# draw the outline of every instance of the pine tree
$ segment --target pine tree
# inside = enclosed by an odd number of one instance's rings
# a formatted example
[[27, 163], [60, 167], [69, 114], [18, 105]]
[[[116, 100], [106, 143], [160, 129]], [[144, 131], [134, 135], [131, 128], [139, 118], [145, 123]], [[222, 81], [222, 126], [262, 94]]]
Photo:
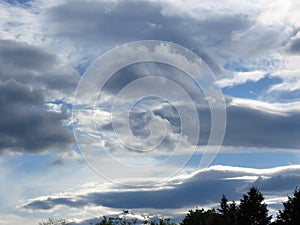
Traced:
[[293, 196], [288, 196], [288, 200], [287, 201], [283, 203], [284, 209], [279, 211], [279, 213], [277, 217], [277, 222], [276, 220], [275, 224], [282, 225], [299, 225], [300, 223], [300, 190], [298, 190], [296, 189]]
[[241, 225], [266, 225], [270, 224], [271, 216], [268, 216], [268, 212], [267, 205], [263, 202], [264, 198], [261, 192], [256, 188], [252, 187], [248, 193], [243, 196], [243, 199], [241, 199], [239, 208], [238, 213], [238, 224]]
[[194, 211], [195, 210], [190, 210], [189, 212], [180, 224], [183, 225], [225, 225], [224, 221], [221, 215], [218, 213], [213, 209], [205, 211], [204, 209], [198, 209], [198, 208]]
[[220, 204], [220, 209], [217, 210], [221, 213], [221, 215], [222, 217], [225, 222], [226, 225], [237, 225], [237, 219], [238, 207], [237, 207], [235, 202], [234, 201], [230, 204], [228, 204], [228, 200], [226, 196], [224, 195], [223, 194]]
[[229, 206], [229, 211], [230, 225], [236, 225], [238, 224], [237, 220], [238, 222], [238, 207], [235, 202], [234, 200]]

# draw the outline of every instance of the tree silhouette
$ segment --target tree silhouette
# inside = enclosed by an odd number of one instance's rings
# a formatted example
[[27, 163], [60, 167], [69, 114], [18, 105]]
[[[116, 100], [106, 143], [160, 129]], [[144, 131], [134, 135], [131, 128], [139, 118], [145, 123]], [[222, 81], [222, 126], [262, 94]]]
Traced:
[[244, 195], [240, 202], [238, 213], [238, 224], [241, 225], [266, 225], [270, 224], [271, 216], [268, 216], [268, 212], [267, 205], [263, 202], [264, 198], [261, 192], [256, 188], [252, 187], [248, 193]]
[[237, 225], [237, 222], [238, 208], [235, 202], [234, 201], [230, 204], [228, 204], [228, 200], [226, 196], [224, 195], [223, 194], [220, 204], [220, 209], [217, 210], [220, 212], [225, 224], [226, 225]]
[[154, 225], [176, 225], [176, 223], [171, 223], [169, 218], [165, 219], [159, 219], [159, 222], [153, 221], [152, 221], [149, 223], [147, 224]]
[[70, 225], [70, 223], [65, 219], [60, 219], [56, 220], [49, 218], [48, 221], [44, 222], [40, 222], [39, 225]]
[[299, 225], [300, 223], [300, 190], [298, 190], [296, 189], [293, 195], [294, 196], [288, 196], [288, 200], [287, 201], [283, 203], [284, 209], [279, 211], [276, 222], [273, 224], [280, 225]]
[[137, 218], [131, 219], [126, 218], [126, 215], [130, 212], [127, 210], [123, 210], [122, 216], [111, 217], [107, 218], [106, 216], [103, 216], [103, 218], [101, 222], [94, 224], [97, 225], [135, 225], [137, 222]]
[[197, 207], [195, 211], [191, 210], [189, 212], [180, 224], [183, 225], [225, 225], [225, 223], [221, 215], [218, 213], [213, 209], [211, 209], [206, 211], [203, 209], [199, 209]]

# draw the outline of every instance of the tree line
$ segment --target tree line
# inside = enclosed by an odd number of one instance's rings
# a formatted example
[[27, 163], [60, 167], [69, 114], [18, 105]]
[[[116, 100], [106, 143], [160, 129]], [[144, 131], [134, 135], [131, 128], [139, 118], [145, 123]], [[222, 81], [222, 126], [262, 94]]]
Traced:
[[[300, 225], [300, 190], [296, 188], [293, 195], [289, 196], [287, 201], [283, 203], [283, 209], [278, 211], [276, 218], [272, 221], [272, 216], [269, 215], [269, 211], [265, 202], [263, 195], [257, 188], [253, 187], [245, 194], [244, 194], [238, 205], [235, 201], [230, 202], [224, 194], [221, 199], [219, 208], [206, 210], [197, 208], [188, 212], [179, 225]], [[121, 216], [109, 217], [104, 216], [99, 222], [93, 225], [133, 225], [137, 224], [160, 225], [178, 225], [178, 223], [171, 222], [171, 218], [152, 220], [146, 217], [142, 222], [135, 218], [127, 218], [128, 210], [123, 210], [123, 214]], [[49, 221], [40, 223], [38, 225], [68, 225], [72, 224], [65, 220], [58, 220], [56, 221], [49, 219]]]

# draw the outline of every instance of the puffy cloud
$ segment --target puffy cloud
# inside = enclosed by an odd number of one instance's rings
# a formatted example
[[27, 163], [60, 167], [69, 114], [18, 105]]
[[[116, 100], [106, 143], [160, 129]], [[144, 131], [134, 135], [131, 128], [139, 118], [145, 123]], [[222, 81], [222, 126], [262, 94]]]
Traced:
[[1, 126], [0, 130], [1, 134], [1, 153], [14, 153], [18, 152], [27, 153], [39, 153], [49, 151], [65, 151], [73, 141], [71, 131], [65, 126], [70, 117], [70, 112], [65, 106], [63, 110], [54, 112], [46, 108], [46, 102], [51, 101], [63, 100], [69, 103], [74, 91], [79, 77], [78, 73], [66, 68], [62, 61], [55, 55], [45, 49], [25, 43], [12, 40], [0, 40], [0, 77], [1, 105], [0, 109], [1, 113]]
[[252, 71], [248, 72], [238, 72], [234, 74], [232, 78], [228, 78], [222, 79], [217, 82], [220, 87], [222, 88], [227, 87], [231, 87], [236, 85], [245, 83], [249, 81], [253, 81], [255, 82], [261, 79], [265, 76], [265, 72], [261, 71]]
[[1, 69], [0, 74], [0, 79], [3, 81], [7, 81], [13, 79], [21, 83], [34, 88], [42, 89], [47, 95], [48, 100], [59, 99], [63, 98], [67, 99], [71, 97], [75, 90], [79, 77], [78, 73], [77, 73], [71, 69], [67, 69], [61, 60], [55, 55], [39, 47], [36, 47], [28, 44], [10, 40], [0, 40], [0, 65]]
[[69, 113], [65, 110], [61, 112], [51, 112], [46, 109], [44, 105], [44, 99], [43, 94], [39, 89], [35, 90], [35, 89], [32, 90], [26, 86], [14, 80], [8, 80], [10, 81], [0, 82], [0, 109], [1, 115], [0, 122], [1, 126], [0, 130], [1, 136], [0, 142], [1, 144], [0, 153], [26, 152], [29, 153], [38, 153], [49, 150], [56, 151], [63, 149], [64, 150], [72, 143], [73, 139], [70, 130], [64, 126], [64, 121], [69, 118]]

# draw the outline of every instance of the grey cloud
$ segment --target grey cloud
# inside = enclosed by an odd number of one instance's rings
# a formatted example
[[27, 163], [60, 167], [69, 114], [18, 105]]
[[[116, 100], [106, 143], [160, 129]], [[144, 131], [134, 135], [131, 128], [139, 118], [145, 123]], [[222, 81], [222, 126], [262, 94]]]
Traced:
[[70, 117], [68, 111], [56, 112], [47, 111], [44, 105], [44, 97], [42, 92], [36, 88], [32, 90], [26, 86], [14, 80], [10, 80], [5, 82], [0, 82], [0, 112], [1, 116], [0, 121], [0, 153], [17, 152], [38, 153], [51, 150], [54, 151], [63, 150], [73, 142], [73, 138], [70, 130], [63, 126], [63, 122]]
[[16, 42], [17, 41], [0, 40], [0, 80], [7, 81], [11, 79], [14, 79], [19, 82], [35, 88], [37, 87], [43, 89], [49, 95], [53, 95], [53, 91], [58, 91], [66, 96], [74, 92], [79, 79], [79, 75], [70, 69], [59, 65], [61, 63], [55, 55], [47, 52], [41, 48], [35, 47], [29, 44]]
[[46, 201], [36, 201], [34, 203], [30, 203], [25, 207], [29, 209], [34, 208], [42, 210], [49, 210], [53, 208], [53, 204], [50, 204]]
[[48, 69], [50, 64], [51, 65], [57, 62], [55, 56], [48, 53], [39, 48], [28, 45], [29, 44], [14, 42], [16, 41], [0, 40], [0, 63], [5, 65], [9, 68], [18, 68], [26, 71], [30, 70], [37, 71]]
[[[168, 7], [167, 3], [163, 3], [144, 1], [120, 1], [116, 3], [106, 2], [74, 1], [70, 1], [66, 3], [56, 6], [49, 10], [47, 15], [50, 28], [55, 34], [60, 36], [83, 41], [87, 41], [91, 40], [95, 42], [103, 41], [112, 42], [123, 42], [144, 39], [157, 39], [175, 42], [188, 45], [195, 44], [194, 41], [205, 41], [204, 43], [211, 45], [225, 41], [224, 36], [228, 39], [233, 31], [245, 29], [251, 25], [252, 19], [245, 15], [215, 15], [204, 10], [199, 12], [207, 15], [203, 20], [192, 18], [186, 15], [167, 15], [164, 11], [168, 11]], [[84, 12], [81, 6], [85, 6]]]
[[[101, 41], [112, 42], [110, 41], [121, 42], [132, 41], [145, 38], [152, 39], [156, 39], [165, 36], [165, 39], [171, 39], [178, 37], [178, 39], [183, 39], [183, 35], [173, 31], [175, 26], [179, 21], [175, 18], [166, 18], [161, 12], [163, 6], [159, 3], [151, 3], [146, 1], [142, 2], [134, 1], [129, 2], [121, 1], [117, 3], [105, 2], [75, 1], [77, 2], [70, 1], [64, 4], [56, 6], [48, 11], [48, 20], [51, 30], [60, 36], [82, 41], [93, 41], [93, 43]], [[168, 35], [166, 30], [172, 31]], [[84, 12], [82, 8], [83, 4], [85, 8]]]
[[300, 178], [299, 173], [300, 171], [297, 171], [298, 174], [281, 175], [277, 175], [270, 178], [260, 178], [253, 184], [258, 187], [263, 191], [266, 190], [271, 193], [286, 192], [290, 190], [291, 188], [295, 188], [299, 186], [300, 182]]
[[[229, 103], [226, 108], [227, 114], [227, 122], [224, 140], [222, 144], [228, 146], [255, 147], [260, 148], [260, 147], [284, 149], [299, 149], [300, 145], [300, 112], [291, 112], [287, 115], [280, 115], [255, 109], [245, 106], [234, 106]], [[211, 120], [210, 109], [206, 107], [197, 108], [200, 121], [200, 128], [199, 145], [206, 145], [209, 138], [211, 126]], [[157, 115], [163, 114], [164, 110], [169, 110], [162, 108], [161, 110], [155, 110]], [[172, 121], [172, 116], [163, 116], [168, 120]], [[180, 124], [173, 123], [174, 126], [180, 126]], [[191, 122], [190, 126], [194, 126], [193, 121], [189, 121]], [[185, 135], [192, 135], [194, 134], [185, 133]]]
[[[227, 102], [227, 123], [224, 140], [222, 144], [225, 146], [246, 147], [280, 149], [299, 149], [300, 145], [300, 112], [291, 112], [287, 115], [276, 114], [255, 109], [246, 106], [235, 106]], [[176, 109], [169, 105], [165, 105], [158, 109], [156, 107], [147, 109], [153, 112], [153, 114], [167, 120], [170, 125], [172, 125], [172, 131], [176, 133], [182, 132], [179, 115], [176, 115]], [[211, 128], [211, 117], [210, 110], [207, 106], [203, 105], [198, 108], [198, 114], [200, 121], [200, 133], [198, 145], [207, 145]], [[129, 121], [131, 128], [136, 136], [146, 136], [148, 131], [149, 119], [143, 117], [146, 112], [136, 112], [132, 111]], [[111, 131], [111, 124], [107, 124], [97, 130], [105, 132]], [[189, 132], [189, 129], [185, 129], [182, 134], [192, 138], [193, 133]], [[166, 141], [164, 144], [166, 149], [173, 149], [173, 144]], [[189, 127], [195, 126], [194, 121], [190, 121]], [[138, 120], [138, 126], [134, 124]], [[183, 103], [180, 107], [184, 107]]]
[[[265, 56], [278, 47], [283, 47], [281, 34], [273, 27], [266, 27], [255, 23], [255, 15], [250, 16], [246, 14], [217, 14], [199, 9], [199, 13], [203, 13], [203, 19], [190, 17], [186, 14], [168, 14], [168, 5], [164, 3], [157, 3], [145, 1], [120, 1], [116, 3], [106, 2], [74, 1], [69, 1], [49, 9], [46, 15], [46, 21], [49, 26], [49, 32], [68, 41], [73, 41], [78, 46], [83, 45], [85, 50], [91, 48], [94, 52], [99, 45], [109, 47], [121, 43], [143, 39], [157, 39], [176, 42], [194, 50], [197, 54], [201, 55], [215, 72], [220, 73], [224, 61], [216, 63], [203, 51], [202, 47], [208, 48], [213, 52], [229, 61], [233, 58], [239, 60], [241, 56], [245, 60], [254, 56], [256, 57]], [[299, 114], [295, 113], [286, 117], [262, 112], [245, 107], [227, 106], [228, 120], [224, 145], [254, 147], [293, 148], [299, 148]], [[120, 89], [141, 76], [140, 72], [143, 68], [125, 68], [121, 77], [121, 71], [107, 83], [106, 90], [112, 94], [117, 93]], [[200, 109], [201, 129], [200, 145], [206, 144], [210, 133], [210, 113], [205, 109]], [[173, 78], [188, 91], [194, 100], [199, 93], [194, 91], [190, 85], [182, 83], [180, 78]], [[156, 71], [146, 66], [146, 70], [152, 72]], [[103, 129], [111, 128], [108, 123]], [[165, 77], [171, 77], [173, 70]], [[84, 5], [85, 11], [81, 10]]]
[[[242, 194], [246, 192], [250, 186], [255, 186], [262, 189], [266, 195], [279, 190], [278, 195], [284, 196], [288, 193], [292, 192], [294, 188], [294, 184], [299, 184], [299, 178], [296, 182], [289, 178], [284, 168], [278, 172], [273, 174], [265, 174], [261, 171], [261, 175], [268, 176], [268, 180], [264, 184], [259, 177], [255, 182], [245, 179], [226, 179], [229, 178], [235, 178], [245, 176], [257, 176], [258, 174], [242, 168], [238, 169], [224, 168], [223, 170], [212, 167], [208, 170], [200, 172], [187, 179], [179, 180], [179, 184], [173, 184], [171, 189], [147, 190], [130, 190], [106, 192], [95, 192], [84, 195], [77, 195], [73, 201], [74, 197], [69, 197], [67, 201], [65, 197], [51, 197], [43, 201], [45, 205], [54, 207], [60, 205], [71, 207], [95, 206], [102, 206], [114, 208], [124, 208], [129, 209], [138, 208], [171, 209], [189, 207], [193, 207], [196, 205], [202, 206], [213, 203], [217, 204], [220, 200], [222, 194], [226, 194], [229, 199], [236, 200], [240, 199]], [[25, 205], [23, 208], [35, 210], [42, 209], [40, 200], [36, 200]], [[278, 176], [282, 176], [284, 181], [288, 184], [276, 183], [277, 187], [284, 187], [275, 189], [272, 185], [267, 185], [268, 182], [276, 181]], [[297, 173], [299, 169], [295, 168], [287, 171]]]
[[6, 106], [9, 104], [14, 105], [20, 103], [24, 104], [24, 105], [28, 104], [29, 105], [42, 104], [44, 99], [43, 100], [43, 95], [41, 91], [37, 90], [31, 90], [25, 86], [12, 79], [6, 82], [1, 83], [0, 87], [1, 87], [0, 91], [2, 110], [8, 108], [4, 106]]
[[278, 115], [257, 110], [246, 107], [236, 106], [229, 106], [227, 109], [227, 123], [226, 132], [223, 144], [236, 146], [259, 147], [282, 148], [289, 148], [298, 149], [300, 146], [300, 113], [298, 112], [291, 113], [286, 116], [282, 115]]
[[[291, 112], [287, 115], [281, 115], [263, 111], [245, 106], [235, 106], [228, 103], [226, 108], [227, 114], [227, 119], [225, 136], [222, 144], [228, 146], [255, 147], [259, 149], [262, 147], [278, 149], [299, 149], [300, 145], [300, 112]], [[199, 145], [206, 145], [211, 130], [210, 109], [204, 108], [199, 110], [199, 115], [201, 126], [200, 140]]]
[[300, 51], [300, 40], [299, 38], [294, 40], [291, 42], [290, 48], [289, 46], [289, 51], [292, 53], [298, 53], [299, 55]]
[[[234, 193], [233, 183], [237, 183], [242, 186], [243, 182], [230, 182], [219, 179], [212, 179], [214, 172], [210, 173], [211, 172], [205, 173], [201, 175], [201, 173], [179, 185], [177, 185], [172, 189], [166, 189], [151, 191], [142, 191], [138, 190], [132, 191], [111, 192], [105, 193], [97, 192], [77, 197], [82, 200], [78, 202], [77, 208], [82, 206], [82, 201], [84, 201], [85, 205], [98, 205], [115, 208], [124, 208], [128, 209], [133, 208], [154, 208], [158, 209], [175, 208], [194, 206], [198, 204], [208, 204], [212, 202], [217, 202], [223, 193]], [[51, 198], [51, 197], [44, 201], [44, 205], [50, 206], [61, 205], [72, 207], [74, 207], [74, 204], [70, 204], [65, 201], [61, 201], [65, 198]], [[28, 204], [24, 207], [28, 209], [42, 209], [40, 200]], [[222, 173], [217, 176], [227, 175], [221, 172]], [[233, 195], [230, 197], [238, 197]]]
[[[232, 43], [231, 38], [233, 32], [243, 32], [252, 26], [254, 22], [253, 18], [245, 14], [216, 14], [203, 9], [198, 9], [202, 19], [192, 17], [187, 14], [168, 14], [170, 4], [160, 2], [140, 1], [96, 2], [86, 1], [70, 1], [54, 7], [48, 10], [45, 21], [48, 27], [49, 35], [61, 38], [69, 44], [70, 42], [83, 51], [83, 54], [98, 54], [119, 44], [146, 39], [169, 41], [177, 43], [191, 49], [203, 57], [206, 62], [216, 74], [221, 73], [224, 61], [216, 62], [222, 57], [238, 58], [242, 50], [246, 43]], [[235, 47], [228, 50], [228, 45], [239, 45], [239, 51], [234, 51]], [[265, 33], [263, 27], [258, 33]], [[263, 39], [270, 35], [267, 31]], [[257, 44], [254, 40], [252, 44]]]
[[54, 99], [70, 98], [74, 91], [79, 77], [78, 74], [74, 73], [60, 65], [60, 62], [56, 56], [40, 48], [28, 44], [10, 40], [0, 40], [0, 110], [1, 114], [0, 123], [0, 153], [22, 152], [31, 153], [39, 153], [49, 151], [65, 151], [73, 141], [73, 137], [71, 131], [65, 127], [64, 122], [69, 119], [70, 115], [67, 109], [57, 112], [51, 112], [46, 109], [45, 103]]

